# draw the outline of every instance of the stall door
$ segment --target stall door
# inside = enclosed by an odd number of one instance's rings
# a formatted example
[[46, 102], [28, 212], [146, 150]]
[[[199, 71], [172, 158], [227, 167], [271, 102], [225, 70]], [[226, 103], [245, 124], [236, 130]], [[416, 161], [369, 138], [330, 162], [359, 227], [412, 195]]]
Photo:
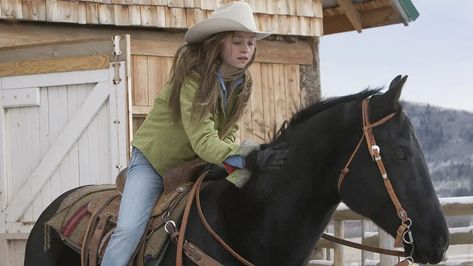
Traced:
[[[114, 41], [110, 40], [29, 48], [25, 51], [12, 51], [6, 55], [16, 53], [28, 57], [16, 62], [14, 56], [0, 63], [0, 89], [1, 96], [0, 107], [0, 160], [1, 194], [0, 235], [3, 235], [3, 253], [9, 254], [20, 253], [9, 238], [18, 239], [18, 233], [26, 235], [43, 210], [59, 195], [72, 188], [89, 184], [112, 183], [118, 172], [126, 166], [128, 151], [128, 142], [126, 62], [123, 55], [114, 54]], [[59, 51], [60, 56], [48, 59], [48, 51]], [[120, 52], [115, 46], [115, 52]], [[121, 44], [116, 40], [115, 45]]]

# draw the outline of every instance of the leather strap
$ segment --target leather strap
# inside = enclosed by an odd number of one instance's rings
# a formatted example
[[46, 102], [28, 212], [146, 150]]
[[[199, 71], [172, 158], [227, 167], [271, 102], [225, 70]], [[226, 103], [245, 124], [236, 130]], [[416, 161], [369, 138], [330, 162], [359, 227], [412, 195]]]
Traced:
[[97, 265], [98, 253], [99, 251], [100, 241], [102, 237], [108, 222], [111, 217], [111, 215], [107, 214], [103, 215], [105, 216], [99, 215], [99, 221], [91, 239], [89, 246], [89, 266], [93, 266]]
[[206, 171], [198, 178], [196, 182], [193, 186], [191, 191], [190, 191], [188, 199], [185, 207], [184, 212], [179, 231], [177, 247], [176, 262], [176, 266], [181, 266], [183, 261], [182, 258], [184, 242], [185, 237], [185, 233], [188, 221], [189, 215], [193, 200], [194, 196], [195, 195], [198, 188], [197, 184], [201, 182], [208, 173], [210, 171]]
[[[198, 212], [202, 223], [209, 232], [223, 247], [243, 264], [249, 266], [255, 266], [247, 261], [236, 252], [231, 249], [212, 229], [206, 220], [202, 211], [202, 207], [200, 201], [200, 190], [203, 179], [207, 176], [209, 171], [206, 171], [200, 176], [194, 184], [188, 198], [184, 212], [178, 235], [178, 239], [176, 261], [176, 266], [182, 266], [182, 254], [184, 249], [186, 256], [198, 265], [211, 266], [222, 265], [199, 249], [194, 245], [187, 241], [184, 244], [185, 232], [187, 225], [191, 206], [195, 196]], [[175, 236], [175, 234], [170, 227], [169, 233]], [[168, 226], [172, 227], [172, 225]]]
[[394, 243], [394, 247], [402, 247], [403, 245], [403, 240], [404, 232], [408, 229], [408, 225], [404, 223], [400, 223], [402, 224], [398, 227], [396, 234], [395, 242]]
[[349, 172], [349, 166], [351, 163], [354, 157], [361, 145], [364, 139], [364, 135], [362, 135], [355, 149], [352, 153], [344, 168], [341, 170], [338, 181], [338, 190], [340, 193], [341, 189], [341, 184], [342, 184], [345, 177]]
[[193, 261], [196, 265], [201, 266], [224, 266], [216, 260], [209, 256], [192, 243], [188, 241], [184, 244], [184, 252], [189, 259]]
[[[396, 115], [396, 113], [392, 113], [373, 123], [370, 123], [369, 118], [369, 99], [367, 98], [362, 101], [362, 113], [363, 133], [356, 147], [349, 158], [345, 166], [341, 171], [337, 184], [339, 192], [341, 191], [341, 187], [345, 177], [349, 172], [349, 166], [360, 147], [363, 140], [366, 140], [368, 150], [373, 159], [376, 163], [384, 182], [384, 185], [389, 196], [396, 210], [397, 215], [402, 222], [398, 228], [394, 247], [402, 247], [405, 233], [409, 234], [409, 241], [412, 241], [412, 237], [410, 234], [410, 229], [411, 221], [408, 217], [407, 213], [401, 204], [395, 192], [389, 179], [383, 162], [381, 156], [379, 147], [376, 145], [376, 141], [372, 129], [387, 122]], [[328, 235], [323, 234], [322, 238], [341, 244], [346, 245], [360, 249], [382, 254], [398, 256], [405, 256], [405, 254], [398, 251], [372, 247], [348, 241]], [[407, 261], [412, 260], [410, 256]]]
[[92, 230], [96, 223], [96, 221], [99, 215], [104, 209], [108, 204], [116, 198], [116, 194], [115, 194], [110, 197], [110, 198], [106, 200], [104, 204], [93, 213], [90, 218], [84, 237], [81, 248], [81, 265], [87, 265], [89, 254], [88, 256], [89, 250], [88, 246], [90, 239]]
[[174, 221], [169, 220], [164, 224], [164, 228], [166, 232], [167, 232], [170, 237], [170, 238], [173, 243], [177, 243], [178, 241], [179, 233], [176, 229]]
[[350, 241], [346, 240], [323, 233], [322, 238], [336, 243], [354, 248], [385, 255], [398, 256], [398, 257], [405, 256], [405, 253], [401, 251], [384, 249], [382, 248], [365, 245]]
[[250, 266], [254, 266], [254, 265], [245, 259], [236, 252], [227, 244], [226, 244], [224, 240], [219, 237], [217, 233], [213, 230], [207, 221], [203, 213], [201, 204], [200, 199], [200, 188], [202, 180], [197, 180], [196, 185], [197, 185], [196, 198], [197, 209], [202, 223], [207, 230], [211, 235], [216, 240], [231, 254], [244, 265]]

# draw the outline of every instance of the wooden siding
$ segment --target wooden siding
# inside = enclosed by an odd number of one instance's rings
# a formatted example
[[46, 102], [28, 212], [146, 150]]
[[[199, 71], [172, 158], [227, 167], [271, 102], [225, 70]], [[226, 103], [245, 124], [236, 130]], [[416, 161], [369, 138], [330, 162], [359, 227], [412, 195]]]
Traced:
[[[179, 29], [185, 29], [206, 18], [212, 14], [213, 10], [226, 3], [232, 1], [227, 0], [211, 1], [186, 1], [166, 0], [162, 1], [146, 0], [135, 0], [107, 1], [97, 0], [61, 1], [37, 0], [33, 1], [9, 0], [1, 0], [0, 19], [57, 22], [65, 23], [128, 26], [153, 27]], [[319, 36], [323, 35], [323, 24], [322, 19], [323, 13], [321, 0], [248, 0], [247, 2], [254, 8], [257, 27], [262, 31], [268, 31], [284, 35]]]
[[[299, 65], [295, 64], [255, 63], [249, 68], [254, 82], [253, 92], [248, 106], [240, 124], [240, 140], [251, 139], [258, 142], [269, 141], [269, 137], [276, 127], [277, 128], [297, 110], [301, 103], [299, 78]], [[169, 77], [169, 73], [172, 63], [172, 57], [160, 57], [152, 56], [132, 55], [133, 67], [133, 82], [132, 111], [134, 115], [133, 124], [133, 133], [137, 130], [152, 107], [154, 103], [154, 99], [157, 95], [164, 84]]]
[[[170, 33], [147, 29], [97, 28], [75, 25], [48, 25], [32, 23], [14, 23], [0, 22], [0, 63], [5, 61], [10, 63], [19, 60], [28, 60], [32, 57], [46, 59], [69, 57], [72, 53], [76, 54], [80, 52], [80, 56], [111, 55], [110, 45], [112, 36], [131, 34], [131, 53], [135, 55], [151, 55], [163, 57], [172, 57], [179, 46], [183, 45], [183, 33]], [[265, 62], [291, 64], [312, 64], [313, 53], [310, 41], [295, 38], [290, 41], [276, 41], [262, 40], [258, 41], [258, 55], [255, 62]], [[23, 58], [19, 58], [19, 53], [8, 50], [14, 48], [28, 47], [29, 53], [24, 53]], [[42, 48], [42, 46], [50, 47], [54, 43], [56, 48]], [[90, 44], [92, 40], [97, 40]], [[79, 67], [84, 66], [80, 63]]]
[[145, 109], [154, 104], [154, 100], [167, 80], [171, 69], [173, 58], [169, 57], [143, 56], [136, 55], [132, 57], [133, 71], [133, 106], [138, 108], [133, 110], [140, 110], [139, 113], [143, 113], [139, 108]]
[[10, 76], [25, 75], [45, 73], [62, 72], [98, 69], [102, 69], [108, 67], [110, 63], [109, 57], [105, 55], [100, 55], [98, 56], [81, 56], [57, 58], [53, 59], [31, 60], [25, 60], [6, 63], [0, 63], [0, 77]]

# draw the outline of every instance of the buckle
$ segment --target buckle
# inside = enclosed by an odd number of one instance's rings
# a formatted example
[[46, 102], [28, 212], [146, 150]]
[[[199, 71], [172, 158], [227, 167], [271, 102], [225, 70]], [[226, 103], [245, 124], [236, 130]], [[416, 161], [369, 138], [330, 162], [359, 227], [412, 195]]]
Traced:
[[380, 152], [380, 147], [377, 145], [373, 145], [372, 144], [371, 149], [374, 153], [376, 151], [378, 155]]
[[[164, 229], [166, 233], [171, 234], [176, 231], [175, 228], [176, 230], [176, 225], [174, 221], [172, 220], [170, 220], [165, 223]], [[169, 230], [168, 228], [169, 224], [171, 226], [172, 226]]]

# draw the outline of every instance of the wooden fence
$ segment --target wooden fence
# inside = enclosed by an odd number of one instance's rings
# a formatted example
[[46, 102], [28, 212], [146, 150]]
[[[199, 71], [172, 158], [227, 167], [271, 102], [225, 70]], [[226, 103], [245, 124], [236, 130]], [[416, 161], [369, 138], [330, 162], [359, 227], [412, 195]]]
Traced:
[[[360, 237], [363, 244], [388, 248], [392, 248], [394, 242], [393, 238], [383, 231], [378, 228], [378, 232], [370, 232], [369, 228], [372, 222], [365, 220], [365, 218], [355, 213], [342, 203], [338, 207], [332, 218], [332, 222], [329, 227], [335, 236], [344, 238], [345, 224], [350, 221], [357, 221], [360, 223], [361, 231]], [[317, 259], [310, 261], [309, 265], [313, 266], [330, 265], [340, 266], [346, 264], [347, 256], [344, 254], [347, 248], [329, 241], [322, 239], [317, 243], [317, 250], [321, 251], [316, 255]], [[473, 196], [463, 197], [441, 198], [440, 201], [442, 209], [446, 217], [465, 216], [473, 217]], [[464, 227], [449, 228], [450, 234], [450, 249], [457, 245], [473, 245], [473, 225], [470, 221], [470, 226]], [[360, 260], [360, 265], [372, 265], [389, 266], [393, 265], [397, 262], [397, 258], [383, 255], [379, 256], [379, 261], [373, 261], [373, 255], [368, 252], [361, 252]], [[470, 252], [470, 260], [463, 260], [454, 265], [468, 265], [473, 265], [472, 255]], [[448, 257], [449, 252], [447, 250], [447, 260], [438, 265], [453, 265], [449, 260]]]

